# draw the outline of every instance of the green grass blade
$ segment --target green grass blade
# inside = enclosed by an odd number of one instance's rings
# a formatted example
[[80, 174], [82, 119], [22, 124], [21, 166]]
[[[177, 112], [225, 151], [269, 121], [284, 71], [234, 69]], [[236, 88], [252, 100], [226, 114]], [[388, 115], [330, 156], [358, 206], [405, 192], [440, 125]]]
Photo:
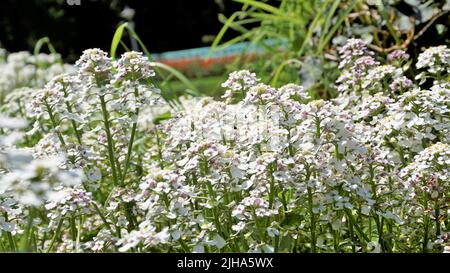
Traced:
[[280, 16], [284, 15], [282, 11], [281, 10], [277, 8], [262, 2], [251, 0], [233, 0], [233, 1], [241, 3], [245, 5], [254, 6], [252, 7], [258, 8], [264, 10], [273, 14], [280, 15]]
[[319, 46], [316, 52], [316, 54], [320, 54], [332, 38], [333, 37], [335, 33], [347, 17], [350, 12], [351, 12], [358, 2], [360, 0], [354, 0], [350, 6], [342, 13], [341, 14], [336, 22], [333, 26], [329, 33], [328, 33], [323, 41]]
[[55, 49], [50, 41], [51, 40], [47, 37], [44, 37], [40, 39], [36, 42], [36, 44], [34, 48], [34, 55], [38, 55], [39, 54], [41, 50], [43, 45], [46, 44], [50, 53], [55, 54], [57, 53]]
[[220, 45], [219, 45], [213, 49], [211, 48], [209, 53], [208, 56], [212, 53], [211, 52], [217, 51], [225, 48], [241, 41], [244, 41], [251, 38], [255, 33], [255, 30], [251, 30], [234, 38]]
[[128, 23], [124, 23], [120, 25], [116, 30], [112, 40], [110, 52], [110, 55], [112, 59], [115, 59], [116, 52], [119, 44], [120, 44], [122, 37], [124, 29], [128, 26]]
[[[112, 41], [110, 53], [111, 57], [115, 59], [118, 46], [120, 44], [128, 51], [130, 50], [122, 40], [123, 33], [125, 29], [126, 29], [131, 37], [136, 40], [146, 56], [151, 62], [152, 58], [150, 53], [145, 45], [137, 34], [131, 26], [127, 23], [123, 23], [117, 28]], [[154, 66], [157, 73], [160, 74], [159, 69], [161, 69], [171, 74], [183, 83], [189, 90], [185, 92], [187, 94], [197, 96], [201, 95], [197, 88], [180, 72], [174, 68], [162, 63], [156, 62], [152, 62], [153, 67]], [[174, 103], [173, 98], [168, 98], [169, 104]], [[160, 86], [157, 80], [153, 81], [156, 87]]]
[[220, 42], [228, 29], [236, 18], [241, 12], [235, 12], [228, 18], [226, 22], [221, 29], [215, 38], [211, 46], [211, 49], [214, 49]]
[[309, 27], [307, 34], [305, 37], [301, 46], [298, 53], [298, 56], [302, 56], [305, 49], [308, 44], [308, 43], [312, 36], [313, 32], [317, 25], [320, 19], [323, 12], [328, 5], [329, 1], [325, 1], [320, 8], [320, 10], [316, 13], [318, 14], [314, 17], [313, 21]]
[[263, 20], [270, 20], [274, 22], [275, 23], [283, 21], [286, 21], [295, 25], [299, 25], [303, 27], [304, 26], [304, 22], [301, 18], [297, 18], [289, 16], [285, 14], [279, 15], [274, 15], [265, 13], [257, 12], [248, 12], [249, 16]]
[[149, 60], [152, 60], [152, 57], [150, 53], [145, 45], [139, 37], [132, 27], [128, 26], [127, 25], [127, 30], [131, 33], [132, 37], [137, 41], [139, 45], [142, 49], [144, 53], [145, 53]]
[[387, 26], [389, 32], [394, 39], [397, 45], [401, 43], [400, 39], [397, 34], [397, 33], [389, 19], [389, 17], [384, 6], [383, 1], [379, 1], [379, 2], [377, 5], [377, 7], [381, 15], [386, 22], [386, 26]]
[[333, 15], [334, 15], [341, 2], [341, 0], [338, 0], [334, 1], [329, 11], [325, 20], [325, 23], [321, 33], [321, 36], [319, 40], [320, 41], [319, 44], [322, 44], [324, 39], [328, 32], [331, 24], [331, 20], [333, 19]]
[[278, 80], [280, 76], [282, 71], [286, 65], [290, 64], [294, 64], [294, 63], [299, 65], [303, 65], [304, 64], [300, 61], [296, 59], [289, 59], [280, 64], [277, 68], [273, 78], [271, 82], [271, 85], [275, 87], [279, 86], [278, 85]]
[[159, 68], [168, 72], [172, 74], [179, 80], [188, 88], [190, 89], [191, 93], [191, 94], [195, 94], [197, 96], [201, 96], [201, 94], [195, 86], [180, 72], [174, 68], [162, 63], [158, 62], [151, 62], [152, 66]]

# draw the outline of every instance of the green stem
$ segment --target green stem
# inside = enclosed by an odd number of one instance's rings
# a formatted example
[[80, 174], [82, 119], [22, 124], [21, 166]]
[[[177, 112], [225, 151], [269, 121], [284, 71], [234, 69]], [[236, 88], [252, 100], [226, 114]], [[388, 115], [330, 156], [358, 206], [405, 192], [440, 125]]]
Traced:
[[69, 220], [70, 224], [71, 236], [72, 237], [73, 249], [76, 249], [77, 245], [76, 247], [77, 230], [75, 222], [75, 217], [76, 216], [72, 215]]
[[124, 183], [127, 173], [129, 167], [130, 157], [131, 159], [132, 150], [134, 142], [135, 135], [137, 127], [137, 123], [133, 123], [132, 128], [128, 149], [125, 161], [125, 165], [123, 170], [122, 181], [121, 183], [124, 184]]
[[270, 184], [269, 203], [269, 208], [272, 208], [272, 205], [276, 194], [275, 183], [273, 175], [273, 170], [274, 169], [270, 168]]
[[120, 185], [118, 180], [115, 162], [114, 147], [113, 141], [110, 129], [110, 124], [108, 112], [106, 108], [106, 104], [104, 96], [100, 96], [101, 107], [103, 116], [103, 120], [108, 144], [108, 154], [111, 167], [112, 171], [113, 181], [115, 186]]
[[[378, 240], [381, 246], [381, 250], [386, 250], [385, 244], [383, 238], [383, 226], [380, 222], [379, 216], [374, 212], [371, 214], [375, 221], [377, 229], [378, 236]], [[376, 192], [377, 191], [376, 186], [374, 180], [374, 169], [372, 164], [369, 165], [370, 183], [372, 191], [372, 199], [378, 202], [378, 198]]]
[[6, 232], [9, 244], [10, 244], [10, 247], [13, 252], [16, 252], [17, 250], [16, 244], [14, 239], [11, 233], [12, 232]]
[[65, 149], [66, 145], [66, 144], [61, 134], [57, 129], [58, 124], [51, 108], [45, 100], [45, 105], [50, 118], [51, 123], [56, 133], [59, 140], [60, 140], [61, 144]]
[[312, 191], [310, 187], [309, 186], [307, 190], [308, 194], [308, 206], [311, 219], [310, 236], [311, 234], [311, 249], [313, 253], [316, 253], [316, 235], [315, 231], [316, 227], [315, 216], [313, 210], [313, 196]]
[[64, 218], [61, 218], [59, 222], [56, 230], [54, 235], [51, 240], [49, 247], [47, 250], [47, 253], [50, 253], [53, 248], [55, 242], [57, 237], [59, 237], [60, 232], [63, 224]]
[[[77, 140], [80, 145], [82, 144], [81, 139], [81, 134], [77, 128], [77, 125], [75, 121], [73, 120], [71, 120], [71, 124], [74, 130]], [[73, 110], [72, 107], [68, 101], [65, 102], [67, 109], [67, 111], [72, 114], [73, 114]], [[68, 97], [67, 90], [66, 92], [66, 88], [64, 85], [63, 90], [65, 99], [66, 98]]]
[[348, 222], [349, 231], [352, 244], [352, 252], [355, 253], [356, 253], [356, 246], [354, 236], [355, 238], [354, 233], [353, 226], [351, 222]]
[[337, 254], [339, 251], [339, 230], [333, 230], [332, 226], [333, 225], [329, 224], [330, 232], [332, 233], [333, 237], [333, 242], [334, 250]]
[[[423, 245], [422, 247], [423, 253], [426, 253], [427, 251], [428, 240], [429, 226], [430, 219], [427, 213], [428, 212], [425, 212], [423, 224], [424, 232], [423, 241]], [[428, 200], [427, 193], [424, 193], [424, 210], [426, 211], [428, 207]]]
[[423, 253], [427, 253], [428, 238], [429, 226], [429, 217], [427, 216], [425, 216], [424, 223], [424, 229], [423, 246]]
[[[224, 235], [222, 233], [220, 221], [218, 216], [217, 207], [215, 206], [212, 209], [211, 208], [213, 216], [215, 225], [217, 230], [219, 234]], [[211, 183], [209, 181], [205, 184], [207, 184], [208, 191], [210, 196], [215, 200], [216, 199], [216, 195], [213, 188]]]
[[[140, 108], [136, 109], [135, 115], [136, 121], [134, 122], [133, 122], [130, 139], [129, 142], [128, 149], [126, 157], [124, 169], [122, 179], [122, 184], [124, 184], [125, 178], [126, 177], [132, 152], [136, 131], [137, 129], [137, 119], [139, 115], [139, 109]], [[135, 87], [134, 93], [136, 100], [139, 96], [139, 95], [137, 87]]]
[[[103, 222], [105, 226], [112, 234], [114, 233], [110, 225], [103, 214], [100, 209], [97, 205], [98, 204], [93, 203], [93, 206], [99, 216]], [[119, 237], [121, 237], [118, 234], [116, 235]]]
[[366, 234], [365, 234], [361, 228], [356, 222], [353, 216], [351, 211], [349, 209], [345, 209], [345, 211], [348, 217], [347, 217], [352, 225], [353, 225], [358, 233], [366, 242], [370, 242], [370, 240]]
[[83, 216], [84, 215], [80, 214], [79, 219], [79, 221], [77, 229], [76, 247], [76, 252], [80, 252], [79, 247], [80, 243], [81, 233], [83, 221]]
[[320, 138], [321, 132], [321, 121], [319, 117], [317, 117], [315, 118], [316, 132], [316, 137], [317, 139]]
[[27, 227], [25, 231], [23, 244], [22, 244], [21, 248], [25, 251], [30, 252], [31, 250], [31, 241], [33, 225], [34, 213], [34, 208], [30, 208], [29, 210], [28, 221]]
[[439, 219], [440, 211], [439, 205], [437, 199], [435, 202], [435, 225], [436, 233], [436, 237], [440, 236], [440, 234], [441, 232]]
[[379, 1], [379, 5], [377, 5], [378, 8], [381, 14], [381, 15], [386, 22], [386, 25], [389, 31], [389, 32], [394, 39], [397, 45], [398, 45], [401, 43], [400, 39], [397, 34], [397, 33], [389, 19], [388, 15], [385, 8], [383, 4], [383, 1]]
[[2, 240], [0, 238], [0, 252], [6, 252], [6, 248]]

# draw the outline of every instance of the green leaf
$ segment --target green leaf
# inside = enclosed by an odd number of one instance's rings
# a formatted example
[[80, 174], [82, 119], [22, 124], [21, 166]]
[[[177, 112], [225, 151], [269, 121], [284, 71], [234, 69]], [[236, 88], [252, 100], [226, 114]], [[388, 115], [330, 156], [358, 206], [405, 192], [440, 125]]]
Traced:
[[[111, 58], [115, 59], [118, 46], [120, 44], [128, 51], [129, 51], [128, 47], [123, 43], [122, 38], [124, 30], [126, 29], [132, 38], [135, 39], [149, 60], [151, 61], [152, 57], [145, 45], [137, 34], [132, 27], [127, 23], [122, 23], [116, 30], [111, 44], [111, 48], [110, 52]], [[189, 90], [185, 91], [185, 93], [194, 96], [201, 96], [201, 94], [195, 86], [180, 72], [174, 68], [162, 63], [156, 62], [152, 62], [152, 64], [159, 75], [159, 69], [161, 69], [168, 72], [183, 83]], [[166, 98], [170, 105], [176, 104], [175, 100], [172, 98]], [[160, 87], [158, 83], [155, 79], [153, 82], [156, 87]]]
[[153, 122], [156, 124], [160, 124], [161, 121], [166, 120], [171, 118], [172, 116], [170, 112], [166, 112], [164, 113], [159, 115], [153, 119]]
[[50, 41], [51, 40], [47, 37], [42, 37], [44, 38], [39, 39], [36, 43], [34, 50], [34, 55], [38, 55], [40, 52], [43, 45], [46, 44], [48, 48], [48, 49], [51, 53], [55, 54], [57, 53], [55, 49]]
[[168, 72], [172, 74], [178, 79], [185, 84], [186, 87], [190, 89], [191, 92], [190, 93], [197, 96], [201, 96], [201, 94], [193, 84], [180, 72], [174, 68], [162, 63], [158, 62], [151, 62], [152, 66], [159, 68]]
[[128, 23], [123, 23], [117, 28], [113, 37], [113, 38], [110, 51], [110, 55], [112, 59], [115, 59], [115, 56], [117, 49], [118, 46], [121, 41], [124, 29], [128, 26]]
[[283, 226], [295, 226], [300, 224], [304, 217], [293, 212], [288, 212], [290, 213], [286, 213], [284, 218], [281, 224]]
[[318, 43], [322, 44], [323, 41], [329, 30], [333, 16], [337, 9], [341, 1], [339, 0], [335, 1], [334, 2], [330, 9], [326, 18], [324, 26], [321, 32], [320, 42]]
[[290, 252], [292, 247], [292, 240], [291, 236], [287, 235], [289, 236], [283, 236], [280, 241], [279, 248], [279, 252]]
[[277, 22], [286, 21], [295, 25], [299, 25], [303, 27], [304, 26], [304, 22], [301, 18], [297, 18], [289, 16], [286, 15], [288, 14], [274, 15], [265, 13], [257, 12], [249, 12], [248, 15], [259, 19], [270, 20], [274, 22], [276, 24]]
[[303, 42], [298, 54], [300, 56], [302, 56], [305, 49], [308, 44], [308, 43], [312, 36], [313, 32], [315, 29], [325, 9], [328, 5], [329, 1], [324, 1], [321, 7], [310, 26], [309, 27], [307, 34]]
[[282, 13], [279, 9], [265, 3], [257, 1], [251, 0], [233, 0], [233, 1], [241, 3], [247, 5], [255, 7], [269, 12], [275, 14], [279, 15], [283, 15], [283, 11]]
[[236, 18], [241, 12], [235, 12], [228, 18], [226, 22], [217, 35], [214, 40], [211, 46], [212, 49], [214, 49], [220, 42], [228, 29]]
[[348, 15], [353, 9], [359, 1], [358, 0], [354, 0], [350, 6], [342, 13], [339, 16], [336, 22], [330, 31], [326, 36], [324, 40], [320, 43], [316, 52], [316, 54], [320, 54], [321, 53], [332, 38], [337, 30], [347, 17]]

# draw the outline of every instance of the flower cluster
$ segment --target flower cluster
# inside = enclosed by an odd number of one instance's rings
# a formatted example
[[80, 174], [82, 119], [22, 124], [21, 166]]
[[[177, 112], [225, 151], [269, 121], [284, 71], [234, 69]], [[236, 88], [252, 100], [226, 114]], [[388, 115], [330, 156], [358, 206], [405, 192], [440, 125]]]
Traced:
[[[33, 55], [25, 51], [9, 54], [0, 48], [0, 105], [2, 105], [6, 96], [13, 93], [18, 89], [29, 87], [30, 88], [38, 88], [42, 87], [55, 76], [63, 73], [72, 72], [73, 68], [71, 65], [63, 64], [60, 54], [46, 54], [42, 53], [35, 55]], [[20, 103], [19, 97], [13, 101], [16, 103]], [[8, 105], [14, 106], [10, 101]]]
[[336, 83], [337, 97], [329, 100], [315, 99], [300, 85], [290, 84], [277, 88], [262, 83], [254, 73], [246, 70], [233, 72], [222, 86], [227, 90], [222, 102], [209, 97], [181, 99], [183, 109], [175, 111], [161, 99], [160, 92], [152, 83], [155, 73], [149, 60], [140, 52], [126, 52], [116, 61], [99, 49], [86, 50], [76, 64], [74, 72], [59, 75], [37, 89], [18, 88], [6, 98], [8, 106], [1, 110], [0, 123], [0, 244], [6, 251], [19, 249], [14, 240], [22, 238], [25, 251], [92, 252], [346, 252], [448, 252], [450, 227], [448, 221], [450, 142], [450, 85], [448, 81], [448, 49], [444, 46], [428, 49], [420, 55], [415, 66], [421, 74], [415, 79], [410, 78], [409, 55], [401, 49], [390, 53], [386, 60], [376, 57], [362, 40], [350, 39], [341, 50], [341, 76]]
[[442, 73], [450, 73], [450, 50], [445, 46], [439, 46], [437, 47], [433, 47], [429, 48], [422, 53], [418, 58], [416, 65], [418, 69], [426, 68], [428, 72], [433, 74]]

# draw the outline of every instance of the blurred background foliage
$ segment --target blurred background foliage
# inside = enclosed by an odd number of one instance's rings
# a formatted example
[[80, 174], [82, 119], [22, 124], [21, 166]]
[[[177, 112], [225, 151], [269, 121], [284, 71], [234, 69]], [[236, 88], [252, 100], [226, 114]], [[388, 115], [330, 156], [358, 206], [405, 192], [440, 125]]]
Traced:
[[[358, 0], [279, 0], [274, 6], [271, 1], [233, 0], [242, 4], [241, 9], [230, 16], [222, 14], [218, 16], [224, 25], [213, 44], [213, 48], [223, 48], [241, 41], [249, 41], [251, 45], [257, 44], [265, 49], [265, 58], [258, 58], [256, 62], [245, 62], [239, 59], [229, 68], [230, 71], [244, 67], [255, 71], [263, 80], [277, 86], [290, 82], [300, 83], [306, 87], [314, 90], [313, 96], [326, 98], [335, 96], [334, 82], [339, 72], [337, 68], [337, 48], [351, 37], [360, 38], [371, 44], [370, 47], [384, 57], [395, 49], [405, 49], [415, 58], [422, 48], [442, 44], [449, 44], [449, 32], [448, 34], [450, 1], [446, 0], [439, 1], [413, 0], [404, 1]], [[229, 42], [222, 35], [231, 30], [241, 33]], [[279, 41], [278, 46], [267, 46], [267, 40]], [[258, 22], [257, 28], [252, 26]], [[251, 27], [246, 26], [250, 23]]]
[[[11, 52], [23, 50], [32, 51], [36, 42], [47, 35], [57, 51], [62, 54], [66, 61], [72, 62], [78, 58], [83, 50], [87, 48], [98, 47], [108, 51], [111, 44], [111, 40], [117, 27], [127, 16], [123, 10], [127, 7], [131, 7], [135, 12], [133, 19], [136, 31], [152, 53], [204, 46], [210, 44], [212, 40], [221, 27], [221, 23], [217, 19], [217, 13], [223, 13], [229, 15], [239, 8], [239, 4], [232, 1], [200, 0], [191, 1], [181, 0], [148, 1], [136, 0], [81, 0], [81, 6], [69, 6], [65, 0], [0, 0], [0, 45]], [[229, 33], [227, 38], [232, 38], [237, 33]]]

